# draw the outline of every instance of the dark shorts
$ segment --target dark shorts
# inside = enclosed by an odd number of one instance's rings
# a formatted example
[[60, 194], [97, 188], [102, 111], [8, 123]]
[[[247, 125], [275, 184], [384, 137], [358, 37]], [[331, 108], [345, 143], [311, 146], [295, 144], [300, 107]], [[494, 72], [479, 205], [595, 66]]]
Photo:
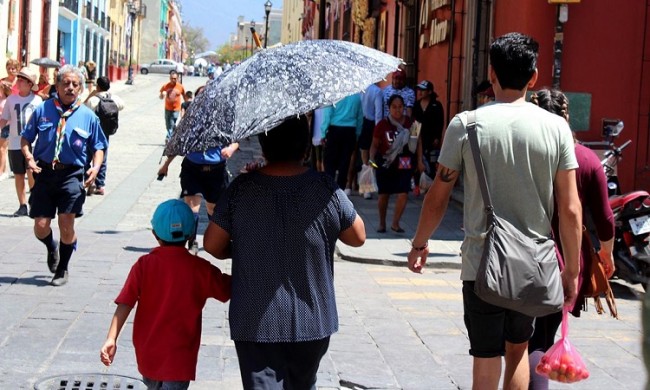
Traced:
[[27, 163], [21, 150], [9, 150], [8, 152], [9, 162], [10, 168], [13, 173], [17, 175], [22, 175], [26, 174], [27, 167]]
[[266, 343], [236, 341], [235, 344], [244, 389], [316, 389], [316, 376], [321, 359], [325, 354], [329, 345], [329, 336], [323, 339], [303, 342]]
[[470, 342], [470, 355], [480, 358], [491, 358], [505, 355], [505, 341], [516, 344], [528, 341], [533, 334], [535, 318], [515, 311], [504, 309], [481, 300], [474, 292], [474, 281], [463, 281], [463, 287], [464, 321], [467, 329]]
[[[375, 156], [375, 160], [379, 167], [375, 172], [378, 190], [378, 194], [391, 194], [408, 193], [411, 189], [411, 181], [414, 172], [413, 167], [415, 158], [411, 156], [411, 169], [398, 169], [399, 161], [394, 161], [392, 165], [388, 168], [383, 167], [384, 160], [380, 155]], [[396, 160], [400, 159], [400, 157], [407, 157], [405, 156], [398, 156]]]
[[365, 150], [369, 150], [372, 142], [373, 134], [375, 126], [375, 121], [364, 118], [363, 121], [362, 130], [358, 140], [359, 149]]
[[225, 162], [217, 164], [202, 165], [196, 164], [185, 158], [182, 163], [180, 176], [181, 182], [182, 196], [188, 196], [201, 194], [206, 202], [215, 204], [224, 190], [226, 189], [229, 183], [229, 179]]
[[50, 164], [38, 164], [42, 169], [40, 173], [34, 175], [35, 183], [30, 195], [29, 202], [30, 205], [29, 212], [30, 217], [35, 218], [39, 217], [54, 218], [56, 214], [74, 214], [78, 217], [83, 214], [83, 205], [85, 201], [86, 193], [83, 186], [83, 167], [70, 166], [59, 170], [53, 170]]

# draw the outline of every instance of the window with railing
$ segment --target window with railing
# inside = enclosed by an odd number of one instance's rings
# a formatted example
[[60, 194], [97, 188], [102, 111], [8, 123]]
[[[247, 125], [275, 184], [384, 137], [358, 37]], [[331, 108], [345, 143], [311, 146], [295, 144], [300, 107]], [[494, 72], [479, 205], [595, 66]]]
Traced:
[[79, 5], [79, 0], [60, 0], [59, 2], [59, 6], [63, 7], [75, 13], [78, 11]]
[[85, 11], [84, 16], [86, 19], [92, 20], [92, 5], [90, 1], [87, 1], [84, 7], [85, 7]]

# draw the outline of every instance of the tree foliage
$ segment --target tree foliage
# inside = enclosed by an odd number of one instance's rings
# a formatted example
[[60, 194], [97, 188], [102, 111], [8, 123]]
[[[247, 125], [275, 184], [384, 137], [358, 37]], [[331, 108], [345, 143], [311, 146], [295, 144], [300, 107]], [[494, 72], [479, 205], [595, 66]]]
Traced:
[[194, 27], [184, 22], [183, 25], [183, 40], [184, 40], [186, 49], [189, 54], [188, 61], [193, 61], [194, 54], [200, 53], [209, 50], [210, 42], [205, 36], [204, 31], [202, 27]]
[[252, 54], [251, 51], [251, 47], [245, 48], [244, 46], [238, 45], [233, 46], [229, 44], [223, 44], [217, 51], [219, 54], [219, 58], [221, 63], [227, 62], [231, 64], [242, 61]]

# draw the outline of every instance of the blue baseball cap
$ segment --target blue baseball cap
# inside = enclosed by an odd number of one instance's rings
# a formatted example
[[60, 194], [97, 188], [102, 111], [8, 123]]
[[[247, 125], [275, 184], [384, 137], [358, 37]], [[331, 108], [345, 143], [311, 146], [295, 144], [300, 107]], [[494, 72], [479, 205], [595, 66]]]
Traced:
[[179, 242], [187, 240], [194, 234], [195, 226], [195, 221], [193, 213], [190, 207], [182, 201], [177, 199], [171, 199], [160, 204], [156, 209], [153, 215], [151, 222], [153, 230], [157, 237], [162, 240], [168, 242]]

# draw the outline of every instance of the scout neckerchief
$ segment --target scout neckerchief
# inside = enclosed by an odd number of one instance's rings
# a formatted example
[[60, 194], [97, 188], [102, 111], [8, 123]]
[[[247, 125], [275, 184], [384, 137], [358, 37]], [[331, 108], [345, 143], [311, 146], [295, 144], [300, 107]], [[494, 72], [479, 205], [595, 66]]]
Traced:
[[58, 98], [53, 100], [55, 107], [59, 113], [60, 117], [57, 127], [56, 132], [56, 140], [54, 157], [52, 163], [54, 164], [59, 162], [59, 155], [61, 151], [64, 138], [65, 134], [65, 129], [66, 121], [67, 117], [71, 116], [81, 105], [81, 99], [78, 98], [67, 111], [63, 112], [63, 108], [62, 104]]

